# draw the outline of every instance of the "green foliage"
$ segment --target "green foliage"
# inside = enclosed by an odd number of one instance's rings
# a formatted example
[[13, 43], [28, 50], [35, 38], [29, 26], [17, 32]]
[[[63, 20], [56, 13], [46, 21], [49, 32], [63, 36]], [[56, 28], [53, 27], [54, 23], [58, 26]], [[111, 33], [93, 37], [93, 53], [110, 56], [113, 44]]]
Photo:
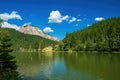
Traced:
[[10, 43], [10, 39], [11, 40], [6, 30], [0, 28], [0, 80], [18, 80], [19, 79], [18, 74], [17, 70], [16, 72], [17, 67], [15, 63], [17, 62], [13, 61], [14, 57], [9, 54], [11, 52], [12, 52], [11, 46], [13, 45]]
[[109, 40], [109, 44], [110, 50], [116, 50], [116, 51], [120, 50], [120, 26], [115, 28], [115, 27], [112, 26], [109, 30], [108, 34], [110, 34], [108, 36]]
[[62, 42], [63, 42], [63, 46], [62, 46], [64, 49], [59, 48], [62, 50], [67, 51], [71, 50], [74, 51], [86, 51], [84, 50], [89, 51], [120, 51], [120, 17], [116, 18], [112, 18], [107, 20], [104, 20], [94, 24], [93, 25], [86, 28], [82, 30], [79, 30], [69, 34], [67, 33], [66, 32], [66, 37], [64, 38]]
[[45, 49], [45, 41], [43, 40], [42, 41], [41, 40], [39, 44], [39, 48], [41, 51], [44, 47]]
[[41, 45], [41, 48], [48, 46], [51, 46], [57, 42], [55, 41], [54, 41], [40, 37], [41, 36], [31, 35], [22, 33], [13, 29], [6, 28], [6, 32], [7, 31], [10, 33], [11, 37], [12, 41], [11, 39], [13, 45], [13, 49], [16, 51], [22, 51], [35, 50], [39, 50], [39, 49]]
[[54, 45], [53, 48], [54, 51], [63, 51], [64, 50], [64, 46], [63, 42], [60, 41], [58, 44], [59, 45]]

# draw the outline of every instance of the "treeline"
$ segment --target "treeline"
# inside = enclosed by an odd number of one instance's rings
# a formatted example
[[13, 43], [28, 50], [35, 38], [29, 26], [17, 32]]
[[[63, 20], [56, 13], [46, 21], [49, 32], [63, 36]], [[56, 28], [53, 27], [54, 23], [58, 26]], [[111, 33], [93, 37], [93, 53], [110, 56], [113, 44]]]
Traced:
[[97, 23], [93, 24], [93, 25], [86, 28], [85, 29], [76, 31], [72, 33], [66, 33], [66, 37], [60, 42], [58, 46], [54, 47], [54, 50], [63, 51], [120, 51], [120, 17], [116, 18], [112, 18], [107, 20], [103, 20]]
[[39, 36], [26, 34], [20, 32], [13, 29], [8, 28], [4, 29], [9, 32], [10, 35], [12, 40], [10, 41], [12, 42], [14, 51], [36, 51], [41, 50], [46, 47], [49, 46], [54, 46], [57, 42], [58, 41], [54, 41], [47, 39], [43, 38]]

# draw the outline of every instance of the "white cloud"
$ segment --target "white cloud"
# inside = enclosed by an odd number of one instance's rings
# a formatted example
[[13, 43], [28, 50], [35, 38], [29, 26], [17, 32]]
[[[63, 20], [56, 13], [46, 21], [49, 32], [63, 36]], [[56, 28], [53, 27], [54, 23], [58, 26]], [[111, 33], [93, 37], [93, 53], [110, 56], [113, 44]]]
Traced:
[[57, 10], [56, 11], [52, 11], [50, 14], [49, 18], [47, 19], [49, 19], [49, 23], [59, 23], [63, 22], [63, 21], [68, 19], [70, 17], [68, 15], [64, 16], [62, 16], [60, 12]]
[[97, 17], [96, 16], [95, 21], [101, 21], [105, 19], [102, 17]]
[[3, 22], [1, 27], [4, 28], [12, 28], [18, 30], [20, 27], [14, 24], [11, 24], [7, 22]]
[[42, 30], [46, 33], [53, 32], [53, 31], [50, 27], [46, 27]]
[[[64, 15], [66, 16], [61, 15], [60, 11], [56, 10], [57, 11], [51, 11], [50, 16], [48, 18], [49, 21], [47, 22], [52, 23], [62, 23], [63, 21], [67, 21], [69, 24], [76, 21], [77, 22], [83, 21], [81, 20], [83, 19], [78, 19], [75, 17], [71, 17], [68, 15]], [[80, 16], [79, 14], [78, 16]]]
[[22, 17], [17, 13], [19, 12], [13, 11], [12, 10], [11, 14], [7, 13], [0, 14], [0, 18], [6, 21], [10, 19], [17, 19], [22, 20]]
[[0, 14], [0, 18], [5, 21], [3, 22], [1, 27], [4, 28], [12, 28], [17, 30], [21, 27], [14, 24], [11, 24], [7, 22], [9, 19], [17, 19], [22, 20], [22, 17], [17, 13], [19, 12], [13, 11], [9, 14], [10, 13], [4, 13]]
[[67, 21], [69, 17], [68, 15], [65, 16], [64, 17], [63, 15], [62, 20], [66, 20]]
[[71, 23], [77, 20], [77, 18], [73, 17], [69, 20], [69, 23]]
[[28, 23], [24, 23], [23, 26], [30, 25], [31, 25], [31, 22], [26, 22]]
[[78, 22], [82, 21], [82, 19], [77, 19], [77, 23]]

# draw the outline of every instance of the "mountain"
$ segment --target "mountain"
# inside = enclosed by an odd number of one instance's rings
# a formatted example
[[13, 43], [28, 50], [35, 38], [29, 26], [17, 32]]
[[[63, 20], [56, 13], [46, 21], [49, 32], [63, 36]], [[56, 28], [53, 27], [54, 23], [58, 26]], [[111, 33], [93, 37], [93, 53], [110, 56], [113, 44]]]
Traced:
[[28, 25], [22, 27], [18, 30], [21, 32], [25, 34], [28, 34], [40, 36], [47, 39], [54, 40], [55, 40], [56, 42], [57, 38], [49, 35], [43, 32], [41, 32], [43, 31], [38, 28], [34, 26]]
[[13, 47], [12, 47], [14, 51], [32, 51], [39, 50], [45, 47], [50, 46], [54, 46], [52, 45], [56, 44], [57, 41], [52, 40], [44, 38], [40, 36], [28, 34], [21, 33], [21, 32], [14, 29], [9, 28], [5, 28], [6, 31], [8, 31], [12, 40], [11, 41], [13, 45]]
[[88, 27], [82, 30], [80, 30], [70, 33], [66, 33], [66, 37], [62, 40], [56, 48], [53, 49], [57, 50], [70, 51], [120, 51], [120, 17], [116, 18], [113, 18], [105, 20], [103, 20]]

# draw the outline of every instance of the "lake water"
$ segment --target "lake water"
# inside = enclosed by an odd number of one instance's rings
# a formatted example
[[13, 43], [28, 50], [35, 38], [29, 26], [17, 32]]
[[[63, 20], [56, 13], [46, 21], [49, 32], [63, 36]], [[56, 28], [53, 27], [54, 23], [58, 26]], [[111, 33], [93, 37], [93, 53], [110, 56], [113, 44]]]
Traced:
[[60, 53], [15, 53], [12, 55], [16, 56], [17, 66], [18, 64], [18, 70], [21, 75], [23, 79], [24, 80], [120, 80], [120, 54], [108, 54], [98, 53], [100, 54], [94, 53], [70, 53], [62, 52]]

